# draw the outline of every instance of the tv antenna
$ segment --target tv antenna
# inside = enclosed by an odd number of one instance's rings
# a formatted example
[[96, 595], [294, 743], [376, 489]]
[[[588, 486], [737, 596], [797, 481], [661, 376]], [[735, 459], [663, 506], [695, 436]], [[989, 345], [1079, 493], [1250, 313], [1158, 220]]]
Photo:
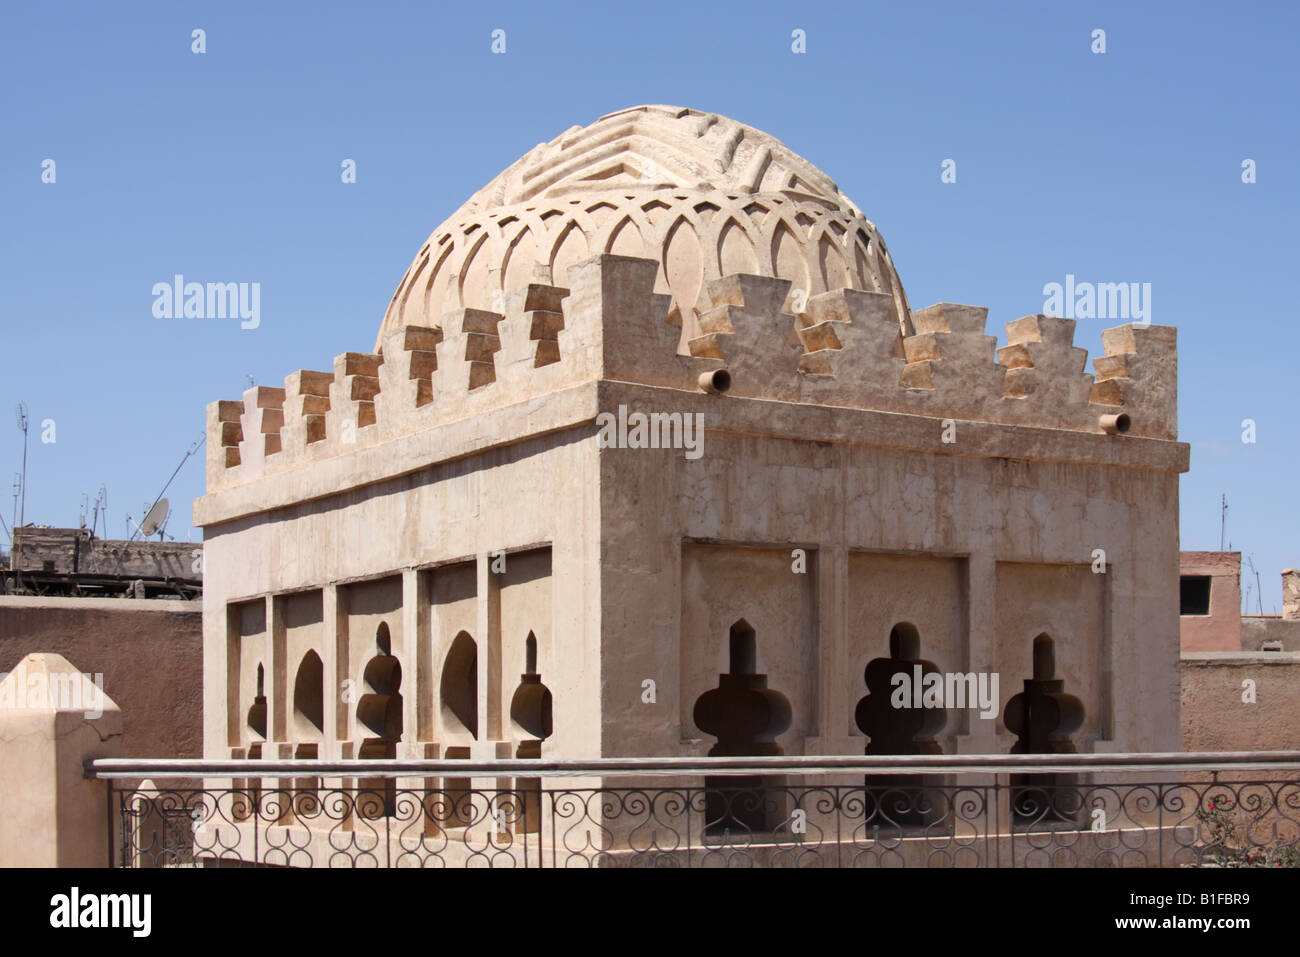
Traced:
[[1225, 551], [1226, 525], [1226, 518], [1229, 507], [1226, 501], [1226, 492], [1221, 497], [1221, 538], [1220, 551]]
[[107, 518], [107, 513], [106, 508], [108, 499], [105, 485], [101, 484], [94, 503], [91, 530], [92, 536], [95, 536], [101, 510], [103, 511], [105, 519], [105, 535], [108, 535]]
[[[1258, 613], [1263, 616], [1262, 605], [1262, 588], [1257, 568], [1253, 565], [1253, 556], [1247, 556], [1247, 565], [1254, 574], [1256, 582], [1256, 590]], [[1248, 606], [1248, 597], [1247, 599], [1247, 608]]]
[[16, 471], [13, 475], [13, 483], [12, 487], [13, 495], [13, 504], [10, 537], [10, 541], [11, 557], [15, 545], [16, 529], [18, 522], [18, 500], [20, 495], [22, 484], [22, 474]]
[[[163, 495], [186, 462], [196, 452], [198, 448], [206, 440], [206, 432], [191, 445], [147, 512], [143, 523], [137, 530], [147, 537], [157, 530], [157, 526], [146, 531], [145, 529], [158, 506], [162, 505], [162, 517], [158, 519], [159, 525], [166, 519], [168, 509]], [[134, 533], [129, 540], [134, 540]]]
[[[21, 544], [16, 542], [16, 530], [25, 523], [25, 502], [28, 438], [28, 418], [26, 404], [20, 400], [17, 406], [17, 424], [19, 429], [23, 434], [23, 453], [21, 474], [16, 484], [15, 495], [19, 510], [14, 532], [15, 540], [14, 547], [11, 551], [11, 557], [14, 550], [21, 551]], [[20, 559], [14, 559], [16, 569], [20, 564]]]

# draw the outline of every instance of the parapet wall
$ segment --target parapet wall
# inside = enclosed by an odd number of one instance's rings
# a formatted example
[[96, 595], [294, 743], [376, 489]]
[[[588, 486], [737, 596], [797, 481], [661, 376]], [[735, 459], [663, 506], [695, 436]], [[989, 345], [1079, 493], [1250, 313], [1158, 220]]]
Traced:
[[1181, 748], [1185, 751], [1288, 750], [1296, 748], [1295, 716], [1300, 709], [1300, 654], [1284, 652], [1184, 652], [1181, 656]]
[[58, 653], [92, 676], [102, 675], [104, 693], [124, 709], [123, 757], [200, 757], [202, 753], [202, 711], [195, 705], [202, 691], [202, 607], [199, 601], [0, 596], [0, 674], [12, 672], [27, 654]]
[[208, 405], [207, 482], [210, 493], [486, 411], [527, 402], [569, 386], [605, 378], [697, 393], [701, 374], [724, 368], [730, 373], [733, 396], [1101, 434], [1104, 417], [1126, 414], [1131, 436], [1176, 440], [1176, 329], [1128, 324], [1102, 332], [1105, 354], [1094, 359], [1095, 375], [1085, 371], [1087, 351], [1073, 345], [1075, 321], [1037, 314], [1007, 323], [1008, 345], [999, 349], [985, 330], [986, 308], [945, 302], [914, 311], [903, 328], [889, 294], [842, 289], [813, 296], [796, 315], [783, 311], [791, 289], [789, 280], [738, 274], [707, 283], [708, 306], [684, 330], [666, 295], [654, 293], [657, 261], [605, 254], [571, 267], [569, 289], [533, 283], [505, 294], [500, 312], [464, 308], [444, 315], [441, 328], [406, 326], [386, 334], [379, 353], [342, 353], [331, 371], [301, 370], [286, 376], [284, 388], [257, 386], [238, 399]]

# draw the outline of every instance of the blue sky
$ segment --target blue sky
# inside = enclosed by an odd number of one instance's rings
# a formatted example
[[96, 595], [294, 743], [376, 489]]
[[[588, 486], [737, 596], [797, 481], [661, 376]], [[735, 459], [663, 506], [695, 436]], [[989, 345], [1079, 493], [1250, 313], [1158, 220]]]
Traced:
[[[22, 455], [12, 409], [21, 398], [32, 415], [27, 520], [75, 526], [82, 494], [108, 486], [110, 534], [122, 536], [127, 512], [138, 519], [202, 429], [204, 404], [302, 368], [329, 369], [335, 353], [369, 350], [388, 300], [423, 239], [472, 192], [537, 143], [627, 105], [663, 102], [723, 113], [771, 133], [827, 172], [882, 230], [914, 307], [948, 300], [989, 306], [989, 332], [1043, 308], [1043, 286], [1073, 273], [1080, 281], [1152, 283], [1151, 321], [1179, 327], [1180, 438], [1192, 444], [1192, 470], [1181, 480], [1182, 548], [1218, 548], [1220, 493], [1229, 496], [1228, 538], [1259, 567], [1266, 613], [1280, 606], [1279, 570], [1300, 563], [1300, 513], [1289, 505], [1296, 454], [1292, 278], [1296, 260], [1298, 71], [1293, 45], [1300, 19], [1293, 4], [842, 3], [740, 4], [149, 3], [111, 4], [8, 1], [0, 15], [0, 407], [0, 505], [10, 521], [10, 477]], [[261, 283], [261, 322], [155, 319], [151, 287], [178, 273], [199, 280]], [[202, 459], [196, 455], [173, 483], [171, 534], [186, 539], [192, 499], [203, 493]], [[1075, 343], [1097, 355], [1108, 320], [1080, 319]], [[340, 183], [343, 159], [357, 161], [357, 183]], [[506, 30], [506, 54], [490, 52], [492, 30]], [[1242, 184], [1241, 162], [1255, 159], [1258, 182]], [[943, 160], [957, 161], [957, 183], [940, 182]], [[1106, 30], [1106, 53], [1090, 52], [1092, 30]], [[205, 29], [207, 53], [191, 53], [193, 29]], [[806, 31], [806, 54], [791, 52], [792, 30]], [[44, 159], [56, 160], [56, 183], [41, 183]], [[1256, 421], [1256, 442], [1242, 443], [1242, 419]], [[40, 442], [43, 420], [55, 420], [55, 443]]]

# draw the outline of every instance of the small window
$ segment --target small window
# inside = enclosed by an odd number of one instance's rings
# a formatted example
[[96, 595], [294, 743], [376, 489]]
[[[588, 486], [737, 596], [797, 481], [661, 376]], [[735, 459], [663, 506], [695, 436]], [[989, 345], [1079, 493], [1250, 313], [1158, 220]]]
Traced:
[[1180, 615], [1184, 616], [1195, 615], [1208, 615], [1210, 611], [1210, 602], [1211, 580], [1210, 576], [1180, 576]]

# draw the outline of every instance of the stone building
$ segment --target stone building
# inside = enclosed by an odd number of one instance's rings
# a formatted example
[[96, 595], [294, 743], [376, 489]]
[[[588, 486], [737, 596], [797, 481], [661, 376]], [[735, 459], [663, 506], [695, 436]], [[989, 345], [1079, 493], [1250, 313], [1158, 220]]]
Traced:
[[[194, 507], [205, 533], [204, 700], [206, 756], [447, 757], [860, 753], [867, 747], [988, 753], [1051, 747], [1087, 751], [1176, 751], [1179, 742], [1178, 483], [1189, 449], [1177, 441], [1175, 329], [1134, 324], [1106, 330], [1090, 375], [1071, 320], [1034, 315], [1008, 322], [1006, 347], [985, 331], [985, 308], [947, 303], [912, 309], [880, 232], [827, 176], [772, 137], [720, 115], [646, 105], [613, 114], [537, 146], [472, 197], [421, 246], [384, 314], [372, 352], [342, 352], [332, 370], [292, 372], [282, 388], [258, 387], [208, 407], [207, 493]], [[888, 710], [868, 705], [867, 664], [885, 659], [891, 667], [999, 677], [994, 708], [947, 707], [900, 735]], [[1021, 728], [1013, 697], [1023, 692], [1071, 698], [1068, 728]]]

